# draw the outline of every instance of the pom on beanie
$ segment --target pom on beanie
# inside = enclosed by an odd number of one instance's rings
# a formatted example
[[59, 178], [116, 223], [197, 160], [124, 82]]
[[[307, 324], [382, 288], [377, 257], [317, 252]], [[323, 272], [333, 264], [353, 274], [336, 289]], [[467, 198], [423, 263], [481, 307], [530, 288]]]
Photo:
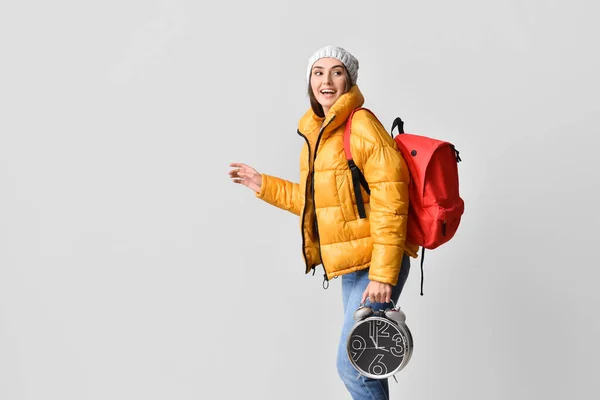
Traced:
[[310, 82], [311, 71], [313, 66], [316, 61], [322, 58], [334, 58], [342, 62], [348, 71], [353, 85], [356, 84], [358, 73], [359, 64], [357, 59], [352, 54], [340, 47], [329, 45], [316, 51], [309, 59], [307, 71], [307, 81]]

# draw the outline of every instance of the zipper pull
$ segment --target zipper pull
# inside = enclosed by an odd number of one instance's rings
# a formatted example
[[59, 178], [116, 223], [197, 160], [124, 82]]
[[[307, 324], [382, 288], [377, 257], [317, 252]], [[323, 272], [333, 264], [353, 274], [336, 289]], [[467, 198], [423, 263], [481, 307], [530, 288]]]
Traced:
[[323, 285], [323, 289], [327, 290], [329, 286], [329, 282], [327, 278], [327, 274], [325, 272], [324, 276]]

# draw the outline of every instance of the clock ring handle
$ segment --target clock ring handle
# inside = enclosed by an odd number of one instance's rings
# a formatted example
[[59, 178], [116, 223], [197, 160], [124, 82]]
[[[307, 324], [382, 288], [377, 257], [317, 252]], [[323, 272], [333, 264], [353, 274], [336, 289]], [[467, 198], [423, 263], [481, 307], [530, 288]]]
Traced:
[[[370, 299], [369, 297], [366, 297], [365, 301], [361, 303], [360, 302], [359, 308], [363, 307], [366, 305], [367, 301], [372, 305], [373, 304]], [[399, 306], [398, 308], [392, 299], [390, 299], [390, 303], [392, 304], [392, 309], [396, 310], [397, 311], [399, 310]]]
[[360, 303], [359, 308], [362, 307], [364, 307], [366, 305], [367, 301], [372, 305], [373, 304], [370, 299], [369, 297], [366, 297], [364, 302]]
[[390, 300], [390, 304], [391, 303], [393, 307], [392, 309], [396, 311], [400, 311], [401, 307], [400, 306], [395, 304], [393, 300]]

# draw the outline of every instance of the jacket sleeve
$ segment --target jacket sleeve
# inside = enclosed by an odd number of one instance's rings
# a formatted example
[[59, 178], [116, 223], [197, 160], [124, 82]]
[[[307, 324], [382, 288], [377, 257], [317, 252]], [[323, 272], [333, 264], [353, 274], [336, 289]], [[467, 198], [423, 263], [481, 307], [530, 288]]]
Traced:
[[405, 250], [409, 199], [408, 187], [410, 178], [407, 166], [401, 154], [397, 149], [395, 142], [375, 117], [363, 114], [362, 118], [353, 119], [352, 135], [357, 134], [352, 147], [353, 157], [358, 160], [354, 154], [355, 150], [362, 162], [361, 169], [370, 188], [370, 211], [368, 215], [373, 246], [369, 276], [370, 280], [396, 285]]
[[299, 184], [276, 177], [265, 174], [261, 174], [262, 178], [261, 191], [256, 193], [256, 197], [261, 199], [268, 203], [277, 207], [291, 212], [297, 215], [300, 215], [302, 204], [302, 198], [303, 194], [299, 189]]

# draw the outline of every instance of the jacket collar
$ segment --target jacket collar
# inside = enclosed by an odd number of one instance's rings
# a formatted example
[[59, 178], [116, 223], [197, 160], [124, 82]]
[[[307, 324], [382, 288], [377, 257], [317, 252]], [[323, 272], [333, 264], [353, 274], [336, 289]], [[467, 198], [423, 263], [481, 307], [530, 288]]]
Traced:
[[306, 112], [299, 122], [298, 129], [300, 133], [308, 137], [319, 133], [321, 126], [327, 126], [322, 136], [327, 136], [333, 131], [345, 123], [353, 110], [362, 106], [364, 102], [364, 98], [357, 85], [353, 85], [349, 92], [342, 94], [330, 109], [327, 115], [323, 118], [316, 115], [311, 108]]

